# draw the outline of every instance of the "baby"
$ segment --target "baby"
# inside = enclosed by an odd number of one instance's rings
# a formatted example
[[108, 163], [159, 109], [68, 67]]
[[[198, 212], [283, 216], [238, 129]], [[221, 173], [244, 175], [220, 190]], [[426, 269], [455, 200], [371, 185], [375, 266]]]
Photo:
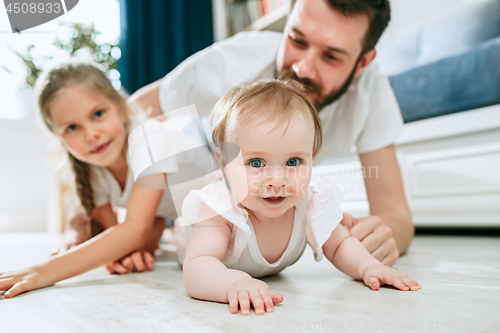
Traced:
[[283, 301], [283, 296], [271, 293], [266, 283], [255, 278], [277, 273], [296, 262], [302, 254], [307, 243], [312, 247], [317, 262], [324, 256], [344, 273], [376, 290], [382, 285], [392, 285], [401, 290], [418, 290], [422, 287], [409, 277], [381, 263], [373, 257], [357, 239], [350, 236], [346, 228], [338, 223], [343, 219], [340, 208], [341, 194], [339, 187], [321, 178], [311, 180], [312, 159], [318, 152], [322, 144], [321, 125], [317, 109], [298, 85], [274, 80], [262, 80], [243, 84], [231, 90], [217, 103], [212, 114], [213, 136], [216, 157], [224, 174], [223, 180], [191, 192], [184, 201], [182, 209], [183, 216], [178, 220], [177, 235], [185, 242], [189, 239], [187, 249], [180, 249], [179, 255], [184, 269], [184, 283], [189, 294], [197, 299], [229, 303], [231, 313], [250, 314], [250, 304], [258, 315], [273, 311], [273, 306]]

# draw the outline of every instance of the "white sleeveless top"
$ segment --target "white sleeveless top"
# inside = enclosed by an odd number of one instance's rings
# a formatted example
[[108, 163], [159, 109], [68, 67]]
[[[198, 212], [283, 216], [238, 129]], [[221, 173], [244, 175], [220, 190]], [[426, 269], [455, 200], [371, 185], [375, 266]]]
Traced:
[[231, 235], [226, 253], [222, 261], [228, 268], [240, 270], [248, 273], [253, 277], [260, 277], [278, 273], [288, 266], [294, 264], [301, 256], [307, 243], [311, 246], [314, 252], [316, 261], [320, 261], [323, 255], [322, 247], [344, 216], [340, 208], [343, 190], [340, 184], [334, 185], [322, 178], [317, 178], [311, 181], [308, 192], [304, 197], [295, 207], [293, 226], [288, 246], [282, 256], [275, 263], [269, 263], [261, 254], [251, 220], [246, 209], [236, 202], [228, 190], [224, 180], [211, 184], [200, 190], [191, 191], [185, 199], [182, 208], [182, 215], [176, 222], [176, 232], [179, 262], [183, 262], [186, 252], [186, 248], [194, 224], [199, 221], [197, 219], [203, 204], [207, 206], [233, 224]]

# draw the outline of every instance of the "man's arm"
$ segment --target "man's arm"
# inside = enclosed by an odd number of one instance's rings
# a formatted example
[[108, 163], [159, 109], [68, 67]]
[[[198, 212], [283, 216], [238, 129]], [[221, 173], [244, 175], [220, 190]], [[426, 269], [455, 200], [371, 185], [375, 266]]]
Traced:
[[414, 235], [414, 227], [412, 223], [410, 211], [407, 204], [404, 192], [401, 175], [398, 163], [396, 158], [394, 144], [369, 153], [360, 154], [360, 160], [365, 172], [365, 183], [368, 200], [370, 207], [370, 214], [379, 216], [383, 225], [389, 226], [392, 230], [392, 237], [395, 241], [400, 254], [403, 254], [407, 249]]
[[146, 111], [150, 111], [148, 117], [153, 118], [159, 116], [163, 114], [160, 103], [159, 98], [159, 94], [162, 78], [141, 88], [129, 97], [128, 102], [134, 104], [138, 106], [142, 109]]

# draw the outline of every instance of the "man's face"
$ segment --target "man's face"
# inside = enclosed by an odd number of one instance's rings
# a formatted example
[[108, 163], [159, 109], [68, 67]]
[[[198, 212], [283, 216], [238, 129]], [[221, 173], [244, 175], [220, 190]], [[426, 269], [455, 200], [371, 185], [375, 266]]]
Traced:
[[330, 103], [346, 90], [352, 78], [359, 76], [375, 55], [371, 54], [367, 59], [360, 59], [365, 35], [369, 26], [369, 19], [367, 15], [363, 14], [352, 16], [346, 16], [329, 7], [326, 0], [298, 0], [292, 12], [285, 28], [284, 35], [279, 47], [276, 62], [278, 73], [282, 74], [287, 71], [294, 72], [302, 82], [311, 88], [309, 95], [321, 108]]

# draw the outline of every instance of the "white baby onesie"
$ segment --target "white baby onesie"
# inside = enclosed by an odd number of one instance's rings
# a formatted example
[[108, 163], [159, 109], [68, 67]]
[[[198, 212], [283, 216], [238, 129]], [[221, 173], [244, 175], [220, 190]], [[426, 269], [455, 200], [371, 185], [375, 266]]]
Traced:
[[254, 277], [260, 277], [278, 273], [288, 266], [294, 264], [301, 256], [308, 242], [314, 252], [316, 261], [320, 261], [323, 255], [322, 247], [344, 216], [340, 208], [343, 190], [340, 184], [335, 185], [322, 178], [317, 178], [311, 181], [308, 192], [304, 197], [295, 207], [293, 227], [288, 246], [282, 256], [274, 263], [267, 262], [260, 252], [251, 220], [246, 209], [236, 202], [230, 193], [224, 180], [211, 184], [200, 190], [191, 191], [185, 199], [182, 208], [182, 215], [176, 222], [176, 231], [179, 260], [182, 264], [186, 253], [186, 249], [193, 226], [198, 220], [198, 216], [203, 205], [207, 206], [233, 224], [232, 232], [226, 253], [222, 261], [228, 268], [244, 271]]

